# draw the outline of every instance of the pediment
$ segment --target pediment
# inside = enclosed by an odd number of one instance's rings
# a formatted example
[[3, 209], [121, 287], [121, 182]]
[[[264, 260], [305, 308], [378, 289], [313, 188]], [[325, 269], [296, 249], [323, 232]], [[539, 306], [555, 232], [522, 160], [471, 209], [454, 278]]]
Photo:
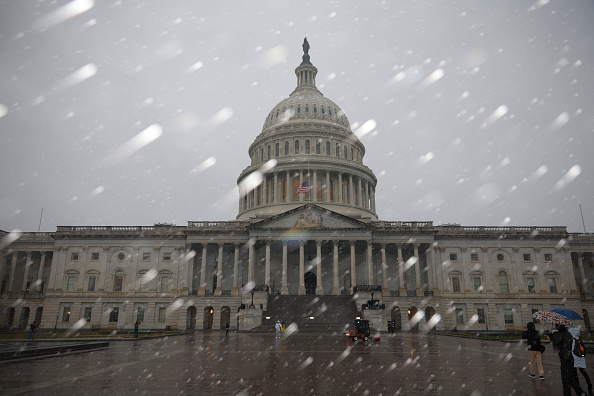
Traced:
[[331, 229], [336, 228], [365, 229], [366, 224], [357, 220], [330, 210], [320, 207], [314, 204], [307, 204], [298, 208], [285, 212], [262, 221], [254, 225], [253, 228], [262, 229]]

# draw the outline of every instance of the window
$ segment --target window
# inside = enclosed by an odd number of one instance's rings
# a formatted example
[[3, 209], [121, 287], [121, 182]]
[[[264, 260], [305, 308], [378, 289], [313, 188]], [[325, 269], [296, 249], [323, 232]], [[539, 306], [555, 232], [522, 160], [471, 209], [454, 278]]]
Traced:
[[328, 140], [326, 143], [326, 155], [330, 155], [331, 154], [330, 147], [330, 143]]
[[536, 292], [535, 285], [535, 278], [533, 277], [526, 278], [526, 280], [529, 294], [530, 293], [534, 293]]
[[271, 157], [271, 147], [272, 146], [268, 145], [267, 150], [267, 159], [270, 159]]
[[478, 262], [479, 260], [479, 258], [478, 253], [471, 253], [471, 261], [474, 262]]
[[91, 254], [91, 261], [98, 261], [99, 259], [99, 254], [98, 252], [94, 252], [92, 253]]
[[546, 253], [545, 252], [544, 257], [545, 262], [552, 262], [552, 254], [548, 253]]
[[88, 322], [90, 322], [92, 318], [92, 307], [85, 307], [84, 309], [83, 318]]
[[159, 307], [158, 310], [158, 323], [165, 323], [166, 321], [166, 307]]
[[325, 110], [323, 106], [321, 108], [321, 113], [324, 114], [325, 114]]
[[124, 276], [124, 272], [121, 270], [117, 270], [114, 275], [114, 280], [113, 291], [122, 291], [123, 281]]
[[71, 307], [69, 306], [64, 306], [63, 309], [62, 322], [69, 322], [70, 320]]
[[502, 270], [503, 271], [499, 271], [498, 275], [500, 288], [500, 293], [509, 293], [509, 289], [507, 273], [506, 272]]
[[305, 107], [305, 112], [308, 113], [309, 113], [309, 107], [307, 103]]
[[533, 323], [538, 324], [540, 323], [540, 320], [535, 318], [534, 318], [533, 314], [537, 312], [541, 310], [540, 309], [534, 308], [532, 308], [531, 311], [532, 316], [533, 320], [532, 319]]
[[339, 143], [336, 143], [335, 146], [335, 156], [338, 157], [340, 156], [340, 147]]
[[347, 154], [348, 150], [346, 146], [343, 146], [344, 150], [343, 149], [344, 158], [347, 159], [348, 159], [348, 155]]
[[313, 110], [314, 114], [317, 114], [317, 109], [316, 105], [314, 105]]
[[148, 291], [148, 282], [145, 271], [144, 273], [139, 274], [140, 276], [139, 280], [140, 284], [139, 292], [144, 292]]
[[109, 315], [109, 322], [112, 323], [117, 323], [119, 319], [119, 307], [113, 307]]
[[78, 261], [79, 259], [79, 254], [74, 252], [72, 253], [71, 254], [71, 261]]
[[464, 324], [464, 320], [463, 309], [461, 308], [456, 308], [455, 310], [455, 314], [456, 324]]
[[485, 310], [484, 308], [477, 308], [477, 314], [478, 318], [477, 323], [481, 324], [485, 324], [486, 323]]
[[289, 155], [289, 142], [287, 141], [285, 142], [284, 155]]
[[144, 322], [145, 310], [145, 308], [143, 307], [138, 307], [137, 312], [136, 319], [141, 322]]
[[299, 154], [299, 142], [297, 139], [294, 144], [294, 154]]
[[351, 148], [351, 160], [355, 159], [354, 158], [354, 150], [355, 149]]
[[514, 324], [513, 310], [508, 308], [504, 308], [506, 309], [503, 309], [504, 321], [505, 324]]
[[117, 256], [117, 260], [119, 261], [123, 261], [125, 258], [125, 254], [122, 252], [120, 252]]
[[457, 254], [455, 253], [450, 253], [449, 256], [449, 260], [452, 261], [457, 261]]
[[531, 258], [531, 254], [525, 254], [527, 253], [523, 254], [523, 260], [524, 262], [528, 262], [532, 261]]
[[75, 286], [76, 276], [74, 275], [69, 275], [67, 278], [67, 291], [71, 292], [75, 291]]
[[316, 141], [316, 154], [320, 154], [321, 152], [321, 143], [318, 139], [318, 141]]
[[556, 278], [554, 277], [548, 277], [548, 281], [549, 287], [551, 293], [557, 293], [557, 285]]
[[280, 144], [278, 143], [276, 143], [275, 150], [275, 157], [279, 157], [280, 155]]
[[458, 276], [452, 276], [452, 289], [454, 293], [459, 293], [461, 292], [460, 281], [460, 277]]
[[163, 261], [171, 261], [171, 254], [170, 252], [167, 252], [163, 253]]
[[311, 141], [307, 140], [305, 142], [305, 154], [310, 154], [310, 142]]
[[504, 255], [500, 253], [501, 254], [497, 254], [496, 259], [497, 257], [497, 260], [501, 262], [504, 261]]
[[481, 292], [483, 288], [482, 285], [482, 281], [480, 276], [474, 276], [472, 277], [473, 281], [474, 290], [478, 292]]
[[170, 277], [169, 275], [162, 275], [161, 278], [160, 287], [160, 291], [163, 292], [167, 292], [168, 290], [169, 283]]
[[96, 279], [97, 279], [96, 275], [90, 275], [88, 278], [88, 285], [87, 290], [90, 291], [95, 291], [96, 283]]
[[143, 252], [142, 255], [142, 261], [150, 261], [151, 257], [151, 253], [149, 252]]

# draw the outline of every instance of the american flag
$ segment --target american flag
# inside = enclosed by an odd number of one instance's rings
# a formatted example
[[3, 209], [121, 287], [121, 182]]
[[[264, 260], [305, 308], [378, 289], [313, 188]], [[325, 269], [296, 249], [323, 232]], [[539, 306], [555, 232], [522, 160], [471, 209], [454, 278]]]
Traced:
[[299, 187], [297, 191], [297, 193], [309, 193], [310, 191], [309, 181], [304, 181]]

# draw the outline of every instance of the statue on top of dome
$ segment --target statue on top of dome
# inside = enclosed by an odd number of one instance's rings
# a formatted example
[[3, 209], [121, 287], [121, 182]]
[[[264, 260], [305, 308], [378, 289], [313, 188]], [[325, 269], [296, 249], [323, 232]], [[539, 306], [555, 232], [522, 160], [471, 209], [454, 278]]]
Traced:
[[310, 46], [306, 37], [305, 36], [304, 41], [302, 46], [303, 48], [304, 54], [308, 54], [308, 52], [310, 48]]
[[305, 36], [302, 47], [304, 52], [304, 54], [302, 57], [302, 65], [306, 64], [308, 65], [312, 65], [310, 61], [310, 57], [308, 53], [310, 46], [306, 37]]

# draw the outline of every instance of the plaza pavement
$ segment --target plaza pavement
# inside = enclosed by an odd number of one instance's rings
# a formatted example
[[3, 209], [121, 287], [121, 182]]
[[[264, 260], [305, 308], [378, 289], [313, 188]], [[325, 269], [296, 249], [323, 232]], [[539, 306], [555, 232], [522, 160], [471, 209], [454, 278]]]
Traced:
[[[523, 344], [514, 341], [506, 343], [419, 333], [381, 334], [381, 342], [354, 343], [340, 334], [295, 334], [276, 340], [272, 328], [270, 334], [256, 333], [243, 333], [208, 331], [158, 339], [127, 341], [110, 341], [110, 349], [72, 355], [0, 363], [0, 395], [32, 394], [71, 395], [276, 395], [562, 395], [557, 353], [549, 345], [542, 356], [546, 380], [528, 378], [528, 355]], [[594, 368], [594, 356], [587, 355], [588, 368]]]

